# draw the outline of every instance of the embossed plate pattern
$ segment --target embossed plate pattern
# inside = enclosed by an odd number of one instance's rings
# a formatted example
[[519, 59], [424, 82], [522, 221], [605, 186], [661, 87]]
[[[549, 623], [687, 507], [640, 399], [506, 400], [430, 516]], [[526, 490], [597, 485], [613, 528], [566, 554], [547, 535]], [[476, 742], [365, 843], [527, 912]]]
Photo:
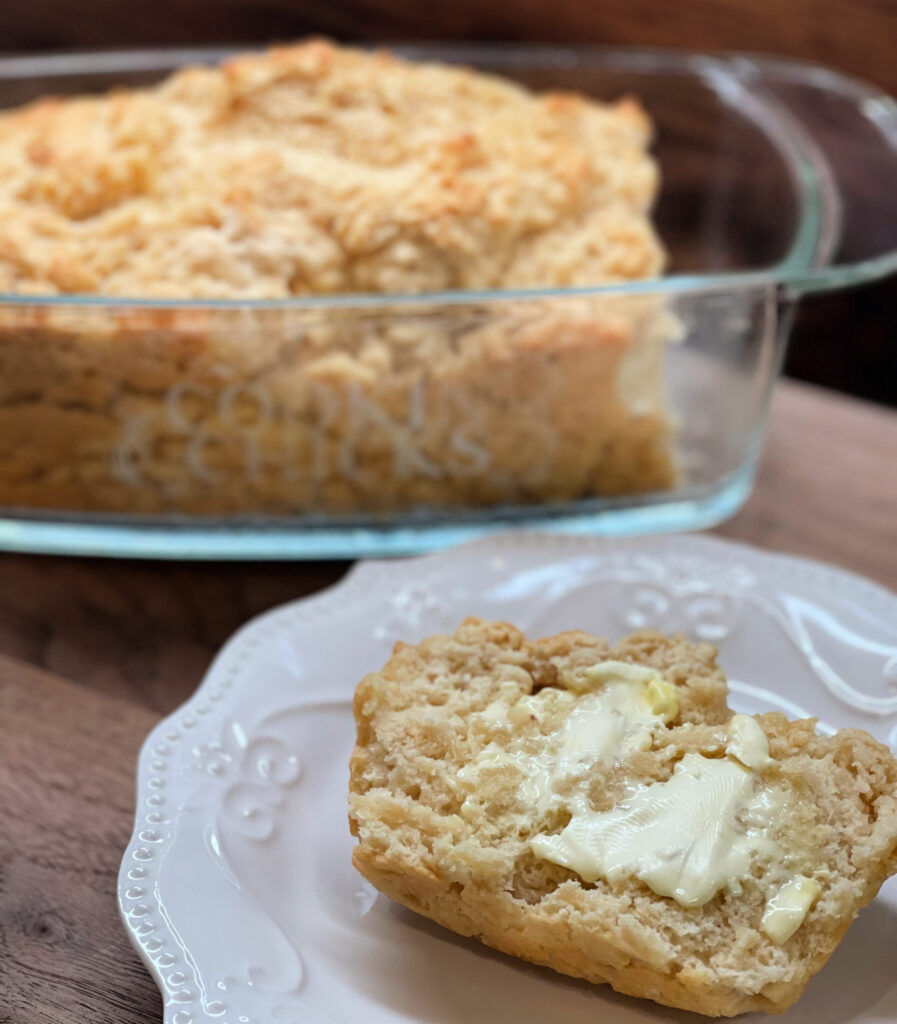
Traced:
[[[385, 661], [394, 642], [454, 629], [467, 613], [510, 620], [533, 635], [578, 627], [613, 638], [642, 625], [680, 631], [715, 643], [741, 710], [782, 709], [792, 715], [815, 714], [824, 730], [857, 725], [897, 745], [897, 597], [864, 580], [826, 567], [706, 537], [686, 536], [624, 540], [509, 534], [424, 558], [358, 565], [341, 584], [322, 594], [275, 610], [246, 625], [223, 649], [193, 699], [153, 730], [139, 757], [136, 825], [120, 871], [119, 903], [127, 931], [163, 992], [166, 1024], [334, 1024], [420, 1022], [427, 1024], [524, 1024], [690, 1020], [690, 1015], [664, 1010], [509, 959], [449, 934], [378, 896], [351, 868], [345, 801], [348, 756], [355, 735], [349, 701], [359, 678]], [[822, 1024], [897, 1020], [893, 952], [897, 938], [897, 886], [892, 881], [861, 916], [831, 962], [782, 1021]]]

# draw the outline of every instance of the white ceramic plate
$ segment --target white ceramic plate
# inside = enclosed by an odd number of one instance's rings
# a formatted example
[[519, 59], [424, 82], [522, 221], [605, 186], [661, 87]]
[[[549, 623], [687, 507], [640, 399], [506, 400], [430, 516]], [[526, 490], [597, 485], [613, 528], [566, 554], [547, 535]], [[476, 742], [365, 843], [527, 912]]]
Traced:
[[[452, 935], [377, 895], [353, 870], [346, 815], [347, 763], [354, 736], [350, 699], [358, 679], [385, 663], [394, 642], [454, 629], [466, 614], [508, 619], [534, 635], [578, 627], [613, 638], [646, 624], [717, 643], [740, 710], [783, 709], [792, 715], [815, 714], [825, 729], [859, 725], [886, 742], [897, 743], [897, 597], [859, 578], [814, 563], [760, 552], [712, 538], [675, 536], [621, 541], [513, 534], [410, 561], [360, 564], [336, 588], [263, 615], [228, 642], [192, 700], [153, 730], [139, 757], [136, 829], [121, 866], [119, 900], [127, 930], [163, 992], [167, 1024], [213, 1021], [230, 1024], [394, 1024], [411, 1020], [423, 1024], [585, 1024], [700, 1020], [532, 967]], [[832, 1024], [897, 1020], [897, 885], [891, 882], [852, 928], [838, 952], [783, 1021]]]

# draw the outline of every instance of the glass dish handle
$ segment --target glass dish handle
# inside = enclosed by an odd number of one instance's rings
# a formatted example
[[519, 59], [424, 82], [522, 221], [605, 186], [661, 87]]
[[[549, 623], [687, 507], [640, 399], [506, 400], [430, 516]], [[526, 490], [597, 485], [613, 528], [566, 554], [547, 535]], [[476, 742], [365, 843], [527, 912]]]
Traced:
[[897, 200], [894, 193], [897, 180], [897, 102], [871, 85], [827, 69], [771, 59], [738, 58], [729, 68], [746, 86], [764, 92], [803, 135], [814, 166], [822, 214], [822, 231], [830, 230], [831, 264], [791, 278], [786, 287], [795, 296], [875, 281], [897, 272]]

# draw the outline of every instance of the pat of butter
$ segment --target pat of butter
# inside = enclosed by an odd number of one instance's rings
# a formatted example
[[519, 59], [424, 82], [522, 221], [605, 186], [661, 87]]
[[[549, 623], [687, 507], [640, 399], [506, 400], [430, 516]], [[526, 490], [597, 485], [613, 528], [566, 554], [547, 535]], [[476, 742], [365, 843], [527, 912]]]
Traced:
[[547, 808], [555, 797], [559, 783], [596, 765], [608, 765], [621, 758], [650, 747], [654, 730], [675, 718], [679, 711], [675, 688], [653, 670], [623, 662], [605, 661], [589, 667], [585, 672], [589, 679], [601, 684], [599, 688], [578, 698], [570, 710], [557, 736], [542, 755], [528, 757], [521, 755], [519, 762], [524, 775], [520, 791], [524, 800], [541, 812]]
[[761, 923], [761, 928], [776, 944], [781, 945], [785, 942], [798, 930], [821, 891], [819, 883], [813, 879], [800, 875], [783, 885], [768, 902]]
[[564, 725], [561, 737], [560, 760], [586, 758], [592, 762], [609, 763], [619, 755], [646, 748], [650, 741], [651, 730], [660, 717], [654, 713], [645, 696], [644, 687], [619, 682], [606, 684], [600, 691], [581, 698], [571, 712]]
[[681, 759], [669, 780], [644, 786], [609, 812], [596, 812], [580, 806], [565, 829], [557, 835], [535, 837], [530, 844], [536, 855], [571, 869], [588, 883], [604, 877], [612, 886], [629, 877], [639, 878], [658, 894], [672, 898], [685, 907], [702, 906], [720, 890], [747, 876], [757, 856], [774, 857], [778, 846], [760, 829], [743, 828], [735, 819], [755, 801], [753, 773], [732, 758], [710, 759], [691, 751]]
[[619, 757], [649, 747], [653, 729], [678, 715], [678, 702], [674, 688], [652, 670], [622, 662], [606, 661], [586, 669], [586, 675], [593, 680], [600, 680], [603, 685], [596, 691], [580, 698], [563, 726], [559, 756], [560, 762], [586, 757], [589, 761], [607, 764]]
[[748, 768], [759, 771], [773, 762], [769, 754], [768, 739], [758, 722], [752, 716], [744, 714], [735, 714], [729, 722], [728, 733], [727, 753], [735, 758]]
[[652, 712], [668, 725], [679, 713], [679, 705], [675, 687], [658, 676], [647, 682], [645, 689], [645, 698]]

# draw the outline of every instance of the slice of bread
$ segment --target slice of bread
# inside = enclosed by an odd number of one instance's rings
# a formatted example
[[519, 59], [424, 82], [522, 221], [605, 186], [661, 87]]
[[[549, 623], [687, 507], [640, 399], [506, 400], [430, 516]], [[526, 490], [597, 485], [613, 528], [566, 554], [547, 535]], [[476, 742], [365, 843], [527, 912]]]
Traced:
[[[727, 687], [712, 647], [643, 631], [615, 645], [577, 631], [530, 643], [513, 626], [468, 619], [453, 637], [437, 635], [414, 647], [399, 644], [384, 669], [363, 679], [355, 694], [357, 744], [351, 758], [349, 814], [356, 868], [386, 895], [462, 935], [535, 963], [661, 1003], [718, 1017], [756, 1010], [779, 1012], [791, 1004], [830, 956], [852, 920], [897, 866], [897, 763], [886, 748], [856, 729], [818, 737], [813, 720], [790, 722], [778, 712], [740, 720], [762, 728], [770, 754], [744, 771], [752, 797], [769, 809], [762, 849], [739, 877], [729, 878], [705, 903], [693, 907], [659, 894], [633, 874], [588, 879], [544, 855], [574, 818], [627, 808], [632, 795], [668, 782], [680, 766], [732, 759], [732, 713], [726, 704]], [[625, 665], [651, 668], [661, 697], [645, 720], [594, 745], [595, 726], [625, 719], [594, 703], [611, 697], [609, 674], [646, 683], [653, 675]], [[796, 878], [813, 888], [808, 911], [795, 917], [793, 934], [770, 938], [763, 919], [772, 898]], [[562, 741], [578, 752], [564, 771], [558, 769]], [[734, 826], [752, 833], [746, 818]]]

